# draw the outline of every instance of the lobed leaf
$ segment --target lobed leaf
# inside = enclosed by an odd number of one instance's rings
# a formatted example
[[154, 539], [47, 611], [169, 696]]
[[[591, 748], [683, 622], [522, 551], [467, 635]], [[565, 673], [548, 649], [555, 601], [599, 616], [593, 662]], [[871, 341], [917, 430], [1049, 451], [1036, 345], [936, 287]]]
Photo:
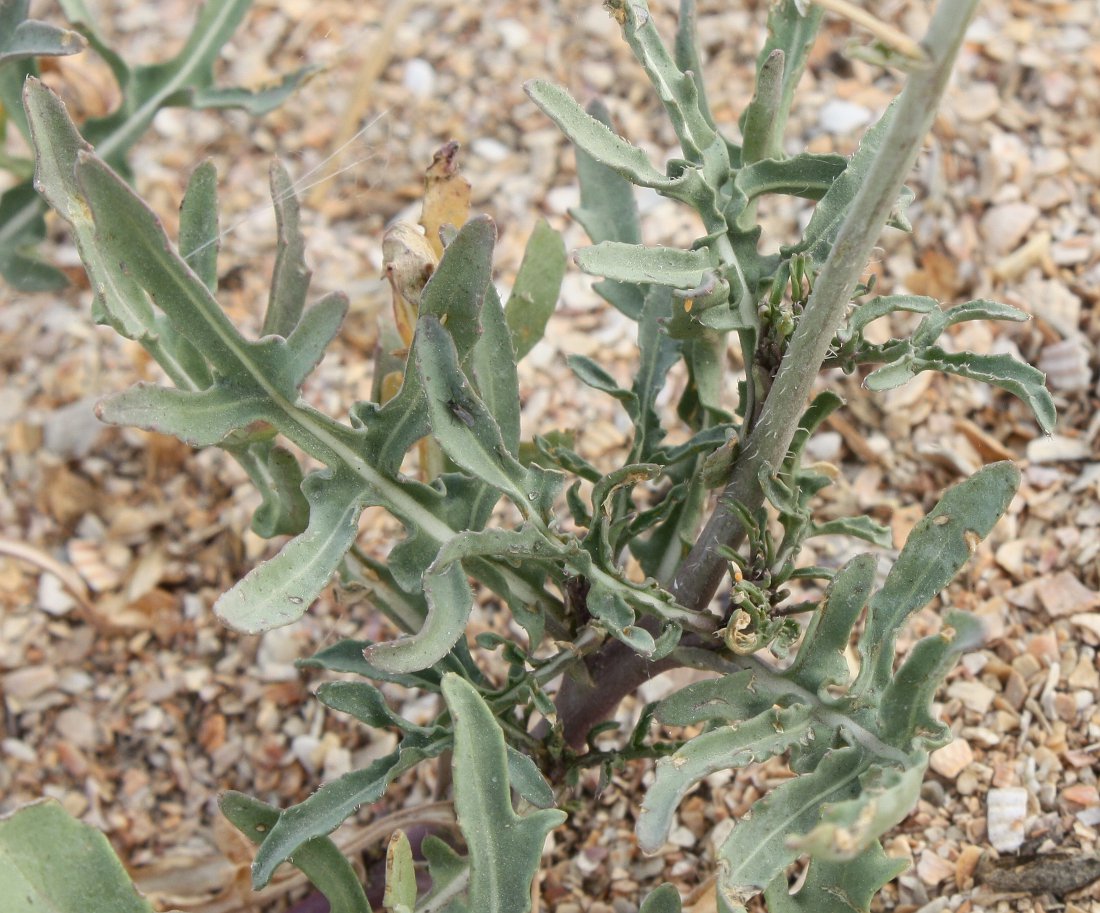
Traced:
[[1049, 434], [1053, 432], [1057, 416], [1053, 398], [1045, 386], [1045, 375], [1039, 370], [1007, 354], [981, 355], [969, 352], [949, 353], [935, 346], [929, 346], [916, 353], [908, 352], [895, 361], [873, 372], [865, 379], [864, 384], [868, 389], [879, 391], [891, 389], [902, 385], [923, 371], [934, 370], [986, 383], [1006, 390], [1021, 399], [1031, 410], [1043, 432]]
[[437, 729], [431, 738], [406, 737], [396, 751], [371, 763], [368, 767], [347, 774], [322, 786], [302, 802], [282, 811], [260, 846], [252, 868], [252, 882], [254, 889], [259, 890], [267, 884], [278, 865], [290, 858], [309, 840], [330, 833], [364, 805], [375, 802], [395, 778], [425, 759], [435, 757], [451, 746], [451, 736]]
[[709, 731], [689, 741], [672, 754], [657, 760], [654, 783], [647, 790], [636, 825], [636, 833], [640, 847], [647, 853], [656, 852], [665, 842], [672, 825], [675, 810], [685, 795], [705, 777], [720, 770], [739, 768], [787, 751], [791, 746], [807, 738], [810, 731], [810, 709], [804, 705], [784, 710], [770, 709], [747, 721]]
[[555, 809], [539, 810], [525, 816], [517, 815], [512, 808], [508, 789], [509, 777], [504, 738], [496, 719], [475, 688], [457, 675], [449, 674], [443, 678], [442, 690], [454, 723], [454, 786], [456, 815], [469, 849], [470, 879], [468, 907], [481, 913], [526, 913], [531, 907], [531, 884], [537, 870], [546, 836], [566, 819], [564, 813]]
[[908, 618], [945, 588], [1006, 510], [1019, 484], [1019, 471], [1009, 462], [1000, 462], [988, 465], [947, 491], [933, 510], [914, 527], [882, 587], [870, 600], [866, 630], [860, 641], [861, 667], [854, 691], [861, 694], [889, 680], [897, 632]]
[[907, 859], [887, 857], [879, 841], [874, 841], [859, 857], [840, 863], [815, 858], [811, 860], [806, 879], [796, 895], [790, 894], [785, 873], [778, 875], [765, 892], [769, 913], [867, 913], [874, 897], [880, 888], [907, 868], [909, 864]]
[[[351, 863], [328, 837], [314, 837], [303, 844], [296, 850], [293, 863], [328, 900], [331, 913], [372, 913], [362, 884]], [[262, 844], [268, 833], [277, 824], [280, 814], [277, 808], [235, 791], [228, 791], [219, 798], [219, 807], [227, 819], [254, 844]]]

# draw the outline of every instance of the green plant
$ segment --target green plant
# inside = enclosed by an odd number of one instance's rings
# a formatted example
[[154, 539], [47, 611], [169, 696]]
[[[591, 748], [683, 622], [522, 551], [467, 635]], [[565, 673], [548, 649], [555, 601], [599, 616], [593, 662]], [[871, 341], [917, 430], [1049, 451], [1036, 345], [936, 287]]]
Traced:
[[[99, 155], [118, 173], [130, 178], [126, 156], [163, 107], [240, 108], [259, 115], [279, 106], [313, 70], [306, 67], [285, 76], [279, 84], [262, 90], [214, 86], [213, 67], [218, 55], [251, 7], [252, 0], [226, 0], [201, 4], [189, 39], [174, 58], [133, 68], [103, 41], [84, 0], [60, 0], [60, 4], [75, 32], [27, 18], [29, 0], [0, 0], [0, 143], [4, 142], [9, 122], [30, 142], [29, 128], [19, 99], [26, 77], [39, 75], [38, 57], [72, 55], [90, 46], [108, 64], [123, 99], [115, 111], [82, 124], [83, 135], [96, 146]], [[0, 276], [20, 291], [43, 291], [67, 284], [64, 274], [37, 256], [32, 248], [45, 237], [45, 203], [31, 185], [32, 162], [0, 152], [0, 168], [10, 171], [19, 183], [0, 194]]]
[[[971, 319], [1026, 319], [1020, 311], [983, 300], [949, 307], [914, 296], [876, 296], [859, 278], [884, 224], [906, 227], [904, 182], [929, 127], [976, 0], [942, 0], [918, 51], [880, 53], [910, 71], [905, 89], [852, 157], [782, 153], [783, 124], [823, 12], [792, 0], [773, 5], [740, 146], [722, 135], [708, 110], [693, 33], [694, 4], [684, 0], [673, 51], [664, 46], [642, 0], [609, 0], [607, 6], [661, 97], [684, 151], [663, 173], [615, 132], [598, 104], [586, 112], [561, 88], [535, 80], [527, 91], [576, 145], [583, 200], [575, 215], [595, 243], [575, 256], [609, 302], [638, 323], [639, 368], [631, 389], [622, 388], [596, 361], [575, 355], [569, 364], [583, 383], [618, 400], [636, 429], [622, 467], [605, 475], [573, 450], [569, 435], [550, 431], [521, 444], [516, 362], [540, 337], [561, 280], [562, 243], [545, 227], [534, 234], [507, 306], [490, 283], [495, 226], [484, 216], [441, 228], [438, 250], [405, 231], [388, 237], [387, 265], [408, 354], [379, 358], [376, 401], [355, 403], [345, 424], [306, 406], [298, 389], [339, 329], [346, 305], [338, 295], [305, 307], [308, 281], [287, 174], [276, 165], [271, 185], [280, 221], [279, 253], [261, 339], [245, 339], [214, 299], [217, 231], [214, 174], [198, 168], [182, 203], [179, 245], [171, 244], [151, 211], [79, 136], [56, 97], [32, 80], [24, 95], [42, 192], [70, 224], [98, 296], [99, 317], [147, 348], [176, 386], [141, 385], [103, 401], [101, 417], [225, 448], [245, 464], [265, 498], [253, 527], [296, 537], [219, 599], [214, 611], [237, 631], [259, 632], [300, 618], [335, 572], [358, 585], [405, 636], [383, 644], [343, 640], [301, 664], [361, 677], [323, 684], [316, 695], [327, 706], [402, 735], [395, 752], [322, 787], [301, 804], [279, 811], [232, 792], [222, 799], [226, 816], [259, 845], [252, 878], [258, 888], [287, 860], [303, 869], [341, 911], [369, 910], [362, 888], [325, 836], [415, 764], [450, 753], [465, 854], [435, 839], [424, 843], [433, 888], [418, 897], [407, 840], [391, 842], [385, 906], [393, 911], [526, 910], [545, 835], [565, 817], [554, 809], [585, 769], [656, 758], [656, 777], [639, 809], [638, 840], [649, 851], [662, 846], [679, 800], [707, 774], [783, 755], [796, 775], [758, 802], [718, 849], [718, 908], [734, 912], [762, 892], [773, 912], [863, 910], [898, 869], [878, 840], [912, 808], [931, 751], [948, 733], [930, 712], [934, 692], [959, 655], [981, 640], [977, 620], [954, 611], [895, 668], [896, 639], [909, 618], [948, 584], [1006, 509], [1019, 481], [1011, 464], [992, 464], [950, 490], [915, 528], [880, 586], [870, 554], [835, 569], [797, 564], [808, 537], [840, 532], [889, 546], [888, 531], [865, 518], [819, 522], [813, 500], [834, 474], [803, 461], [806, 443], [842, 399], [829, 389], [810, 397], [821, 368], [876, 366], [865, 385], [887, 390], [928, 369], [997, 384], [1027, 401], [1045, 432], [1055, 414], [1040, 371], [1006, 357], [951, 353], [935, 344], [947, 326]], [[649, 187], [696, 210], [707, 232], [688, 250], [643, 247], [631, 185]], [[634, 731], [610, 748], [593, 743], [620, 700], [653, 674], [679, 665], [716, 674], [646, 709]], [[802, 238], [771, 256], [759, 253], [758, 199], [780, 192], [817, 203]], [[468, 578], [496, 594], [528, 636], [523, 643], [492, 634], [464, 637], [475, 596]], [[358, 516], [367, 506], [387, 509], [407, 530], [384, 563], [355, 549]], [[444, 710], [432, 726], [415, 725], [390, 709], [377, 682], [440, 694]], [[689, 377], [676, 409], [688, 439], [670, 446], [657, 400], [670, 369], [683, 360]], [[874, 345], [863, 333], [870, 322], [897, 310], [924, 315], [911, 337]], [[666, 884], [643, 901], [644, 913], [679, 910], [677, 891]], [[732, 390], [726, 358], [729, 334], [737, 334], [746, 373]], [[790, 606], [789, 583], [826, 581], [822, 597]], [[653, 738], [651, 721], [703, 731], [677, 742]], [[804, 888], [790, 895], [786, 869], [802, 856], [811, 859]], [[513, 527], [487, 525], [502, 495], [521, 520]], [[401, 472], [407, 452], [425, 438], [419, 481]], [[279, 436], [323, 465], [306, 476]], [[711, 601], [727, 574], [733, 584], [717, 612]], [[860, 662], [853, 678], [844, 655], [853, 638]], [[477, 656], [499, 650], [491, 669]]]

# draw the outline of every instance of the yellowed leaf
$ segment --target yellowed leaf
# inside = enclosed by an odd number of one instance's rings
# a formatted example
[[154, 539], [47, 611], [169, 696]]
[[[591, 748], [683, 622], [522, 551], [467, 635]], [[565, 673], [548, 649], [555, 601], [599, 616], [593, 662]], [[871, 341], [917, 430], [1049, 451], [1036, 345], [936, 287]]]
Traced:
[[421, 223], [425, 230], [427, 240], [438, 259], [442, 257], [443, 247], [439, 235], [440, 228], [447, 224], [460, 229], [469, 216], [471, 184], [458, 172], [457, 161], [458, 143], [450, 140], [434, 154], [432, 163], [425, 172], [425, 191], [422, 208]]

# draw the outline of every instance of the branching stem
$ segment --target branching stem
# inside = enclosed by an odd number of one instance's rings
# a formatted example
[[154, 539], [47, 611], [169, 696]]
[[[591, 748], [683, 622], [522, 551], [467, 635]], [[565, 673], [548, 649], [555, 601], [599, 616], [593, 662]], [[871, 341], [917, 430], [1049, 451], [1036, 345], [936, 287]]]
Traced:
[[[934, 119], [968, 26], [980, 0], [940, 0], [922, 45], [929, 65], [911, 74], [897, 102], [894, 118], [879, 153], [858, 193], [798, 323], [757, 423], [738, 458], [731, 478], [705, 528], [672, 580], [671, 591], [681, 605], [698, 612], [705, 611], [725, 574], [727, 563], [718, 547], [736, 547], [746, 535], [738, 514], [725, 505], [739, 502], [751, 511], [763, 502], [757, 474], [764, 465], [778, 466], [786, 453], [834, 335], [844, 319], [851, 298]], [[598, 650], [589, 662], [590, 683], [573, 682], [559, 694], [558, 707], [568, 742], [582, 747], [587, 731], [613, 713], [620, 700], [647, 679], [678, 664], [670, 658], [651, 664], [615, 640]]]

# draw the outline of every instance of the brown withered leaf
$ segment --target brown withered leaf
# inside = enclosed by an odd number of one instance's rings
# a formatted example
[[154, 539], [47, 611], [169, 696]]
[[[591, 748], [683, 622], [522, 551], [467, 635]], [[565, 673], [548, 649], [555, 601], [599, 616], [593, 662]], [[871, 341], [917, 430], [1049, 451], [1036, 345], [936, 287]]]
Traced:
[[397, 222], [388, 229], [383, 238], [383, 275], [389, 282], [392, 288], [395, 325], [404, 346], [410, 346], [414, 334], [421, 294], [438, 261], [438, 256], [423, 235], [411, 223]]
[[458, 172], [457, 159], [459, 144], [452, 140], [435, 152], [432, 163], [425, 172], [425, 189], [420, 222], [424, 228], [427, 240], [437, 258], [442, 257], [443, 248], [439, 230], [446, 224], [460, 229], [469, 215], [471, 184]]

